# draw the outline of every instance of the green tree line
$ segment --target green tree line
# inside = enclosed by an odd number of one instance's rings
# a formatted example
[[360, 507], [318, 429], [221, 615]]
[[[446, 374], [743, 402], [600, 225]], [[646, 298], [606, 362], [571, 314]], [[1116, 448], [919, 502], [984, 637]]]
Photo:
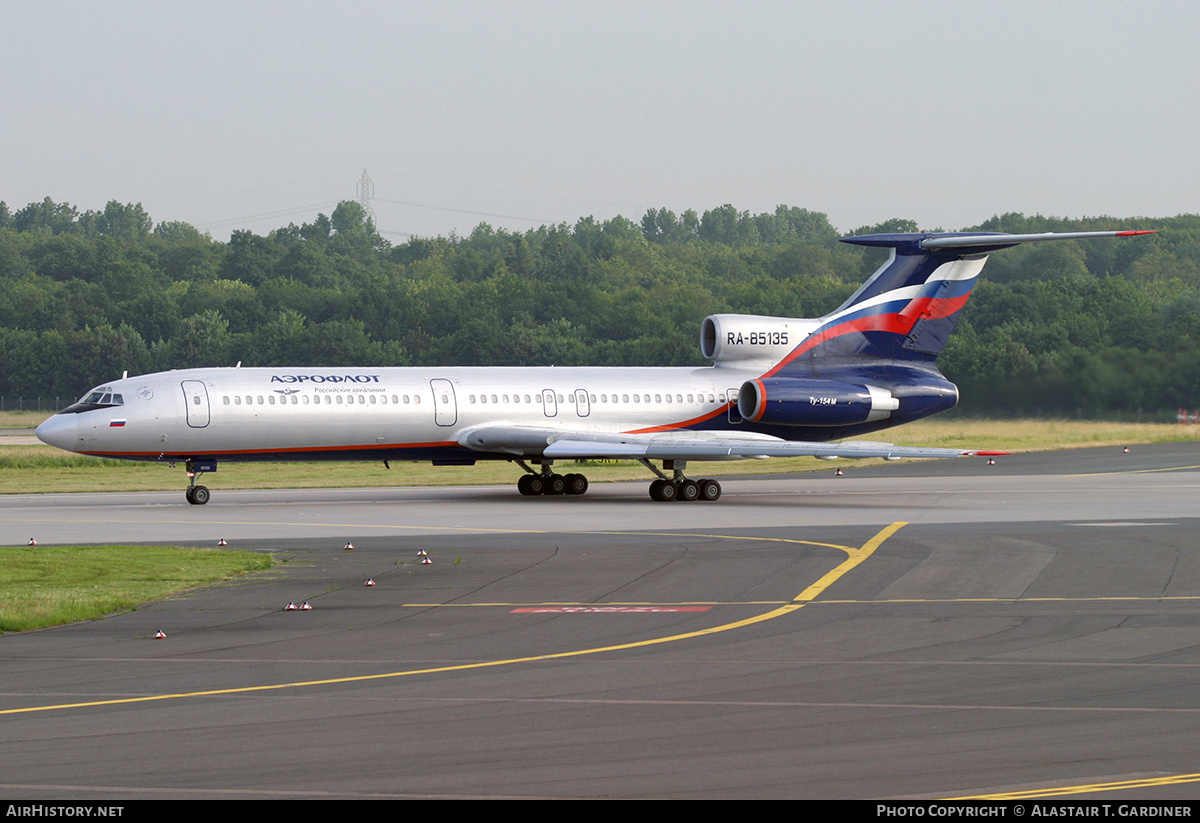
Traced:
[[[260, 234], [236, 230], [225, 244], [181, 222], [154, 223], [140, 204], [108, 203], [103, 211], [83, 211], [47, 198], [13, 212], [0, 201], [0, 395], [72, 397], [118, 374], [204, 366], [365, 365], [701, 365], [698, 333], [703, 316], [721, 311], [811, 318], [834, 309], [883, 261], [881, 251], [842, 244], [825, 214], [788, 206], [757, 215], [727, 205], [701, 212], [651, 209], [636, 223], [621, 216], [512, 232], [481, 223], [466, 236], [418, 238], [394, 245], [381, 238], [359, 204], [348, 200], [310, 222]], [[962, 389], [962, 408], [977, 413], [1107, 414], [1200, 405], [1200, 216], [1065, 219], [1005, 213], [970, 229], [1020, 232], [1159, 229], [1158, 235], [1126, 241], [1069, 242], [1018, 247], [993, 255], [939, 364]], [[846, 234], [917, 230], [912, 220], [895, 219]]]

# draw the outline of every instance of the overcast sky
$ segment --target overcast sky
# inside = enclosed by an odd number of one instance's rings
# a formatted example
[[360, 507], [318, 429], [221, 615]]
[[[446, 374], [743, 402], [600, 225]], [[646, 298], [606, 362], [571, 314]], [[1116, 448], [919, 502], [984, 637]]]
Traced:
[[364, 168], [373, 180], [378, 227], [395, 243], [409, 235], [466, 234], [480, 221], [513, 230], [618, 214], [637, 220], [650, 207], [769, 211], [781, 203], [823, 212], [843, 231], [895, 217], [915, 219], [922, 227], [959, 228], [1007, 211], [1067, 216], [1165, 216], [1200, 211], [1200, 4], [1193, 2], [782, 2], [776, 3], [640, 2], [43, 2], [0, 0], [0, 49], [8, 69], [0, 96], [0, 197], [12, 211], [47, 196], [85, 209], [102, 209], [106, 201], [141, 202], [156, 222], [182, 219], [224, 240], [234, 228], [261, 232], [311, 219], [352, 198]]

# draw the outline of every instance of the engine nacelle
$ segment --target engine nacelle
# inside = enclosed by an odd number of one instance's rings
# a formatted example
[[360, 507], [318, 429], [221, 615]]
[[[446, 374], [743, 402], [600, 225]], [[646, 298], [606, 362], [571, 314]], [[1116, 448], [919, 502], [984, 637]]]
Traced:
[[888, 390], [875, 386], [827, 380], [788, 378], [768, 378], [746, 381], [741, 388], [738, 399], [738, 411], [744, 419], [765, 424], [792, 426], [838, 426], [872, 422], [886, 418], [899, 408], [899, 401]]
[[703, 321], [700, 340], [702, 356], [719, 364], [758, 361], [778, 362], [800, 343], [819, 323], [814, 320], [748, 315], [722, 314], [709, 316]]

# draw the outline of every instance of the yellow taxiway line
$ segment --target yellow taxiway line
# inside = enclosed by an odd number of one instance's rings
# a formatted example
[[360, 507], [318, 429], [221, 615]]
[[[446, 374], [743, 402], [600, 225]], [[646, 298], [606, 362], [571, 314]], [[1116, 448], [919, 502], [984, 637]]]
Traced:
[[[830, 544], [815, 544], [844, 551], [848, 557], [787, 603], [760, 615], [700, 630], [628, 643], [523, 657], [411, 670], [316, 680], [114, 699], [0, 710], [0, 715], [9, 715], [172, 700], [201, 697], [221, 696], [390, 679], [409, 676], [481, 669], [576, 657], [664, 644], [721, 633], [768, 621], [791, 613], [808, 604], [844, 575], [867, 559], [877, 548], [907, 523], [895, 522], [879, 532], [860, 548]], [[743, 539], [813, 545], [810, 541], [781, 538], [750, 538], [741, 536], [705, 535], [709, 537]]]

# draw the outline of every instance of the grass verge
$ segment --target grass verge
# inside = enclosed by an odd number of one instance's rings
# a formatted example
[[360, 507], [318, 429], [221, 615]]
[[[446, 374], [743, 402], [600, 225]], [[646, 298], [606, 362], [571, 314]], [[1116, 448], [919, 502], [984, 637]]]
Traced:
[[21, 631], [89, 619], [127, 609], [180, 591], [272, 567], [275, 563], [269, 555], [229, 550], [189, 549], [166, 546], [112, 546], [0, 547], [0, 631]]
[[[1011, 451], [1031, 451], [1098, 446], [1200, 440], [1200, 427], [1165, 424], [1037, 420], [997, 421], [975, 419], [933, 418], [865, 438], [884, 439], [903, 445]], [[506, 462], [483, 462], [471, 467], [432, 467], [426, 464], [393, 462], [389, 471], [379, 463], [285, 463], [279, 464], [221, 463], [219, 472], [202, 476], [202, 483], [216, 489], [245, 489], [506, 484], [515, 482], [521, 470]], [[25, 493], [183, 490], [187, 483], [181, 463], [173, 469], [164, 464], [108, 460], [73, 455], [44, 445], [0, 446], [0, 493]], [[829, 469], [830, 464], [810, 458], [775, 458], [768, 460], [750, 460], [690, 463], [688, 474], [697, 477], [794, 472]], [[649, 478], [646, 469], [633, 461], [591, 461], [582, 469], [593, 482]], [[561, 471], [573, 471], [571, 462], [560, 462]]]
[[18, 428], [16, 429], [35, 428], [54, 413], [50, 411], [37, 412], [33, 411], [0, 411], [0, 429]]

